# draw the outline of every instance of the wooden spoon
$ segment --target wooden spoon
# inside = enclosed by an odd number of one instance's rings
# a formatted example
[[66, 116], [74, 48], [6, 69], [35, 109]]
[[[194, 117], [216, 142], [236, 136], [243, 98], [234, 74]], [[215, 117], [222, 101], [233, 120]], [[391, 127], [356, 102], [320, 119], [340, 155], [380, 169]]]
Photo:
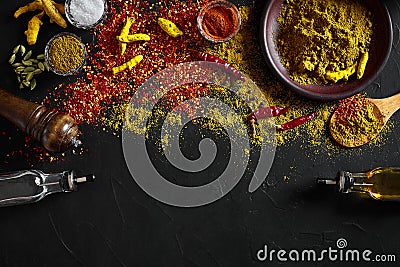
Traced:
[[361, 146], [369, 142], [377, 136], [381, 131], [390, 118], [400, 107], [400, 93], [395, 95], [387, 98], [381, 99], [377, 99], [367, 98], [365, 99], [374, 105], [374, 115], [378, 118], [380, 122], [378, 127], [375, 131], [364, 134], [352, 139], [340, 138], [346, 134], [346, 132], [338, 133], [334, 131], [332, 125], [338, 122], [339, 113], [337, 109], [331, 117], [330, 124], [330, 132], [335, 141], [341, 145], [347, 147], [356, 147]]

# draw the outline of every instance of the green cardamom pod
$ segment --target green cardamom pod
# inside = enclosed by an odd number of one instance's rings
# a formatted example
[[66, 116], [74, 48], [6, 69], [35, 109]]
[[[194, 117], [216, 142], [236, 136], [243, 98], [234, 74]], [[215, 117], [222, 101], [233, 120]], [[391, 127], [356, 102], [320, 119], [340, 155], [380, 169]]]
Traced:
[[49, 65], [47, 62], [44, 62], [43, 64], [46, 70], [49, 71], [50, 70]]
[[23, 71], [23, 73], [29, 74], [27, 73], [32, 72], [36, 69], [33, 67], [26, 67]]
[[26, 82], [27, 80], [29, 82], [31, 80], [32, 80], [34, 74], [35, 73], [32, 72], [28, 73], [28, 74], [26, 78]]
[[20, 49], [21, 56], [25, 56], [24, 55], [26, 51], [26, 50], [25, 46], [21, 45], [20, 48]]
[[13, 54], [17, 54], [19, 52], [21, 45], [18, 45], [14, 47], [13, 50]]
[[35, 79], [34, 79], [31, 81], [30, 88], [32, 90], [36, 87], [37, 83]]
[[43, 60], [45, 57], [45, 55], [43, 54], [39, 54], [36, 58], [39, 60]]
[[30, 59], [30, 58], [32, 54], [32, 50], [31, 50], [27, 52], [23, 58], [23, 60], [27, 60]]
[[39, 61], [38, 66], [41, 71], [44, 71], [45, 69], [45, 67], [43, 63], [41, 61], [40, 63]]
[[25, 68], [24, 66], [20, 66], [16, 68], [15, 67], [15, 72], [18, 73], [22, 72]]
[[16, 55], [14, 54], [12, 54], [8, 62], [11, 64], [13, 64], [16, 58]]
[[22, 84], [26, 87], [30, 87], [30, 82], [25, 80], [21, 82], [23, 83]]
[[23, 60], [22, 63], [23, 65], [27, 66], [31, 66], [32, 64], [32, 62], [31, 61], [27, 61]]
[[33, 72], [34, 75], [37, 75], [42, 73], [42, 70], [40, 69], [35, 69]]

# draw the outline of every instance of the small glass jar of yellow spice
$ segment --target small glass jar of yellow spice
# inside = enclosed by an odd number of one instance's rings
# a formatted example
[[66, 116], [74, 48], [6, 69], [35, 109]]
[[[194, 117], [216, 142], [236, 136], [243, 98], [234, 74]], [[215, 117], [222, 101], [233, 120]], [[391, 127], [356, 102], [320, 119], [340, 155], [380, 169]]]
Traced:
[[45, 51], [45, 59], [49, 66], [50, 70], [54, 73], [59, 75], [66, 76], [74, 74], [80, 71], [83, 66], [84, 66], [87, 54], [85, 46], [81, 40], [78, 36], [72, 33], [67, 32], [63, 32], [56, 35], [50, 39], [46, 46]]

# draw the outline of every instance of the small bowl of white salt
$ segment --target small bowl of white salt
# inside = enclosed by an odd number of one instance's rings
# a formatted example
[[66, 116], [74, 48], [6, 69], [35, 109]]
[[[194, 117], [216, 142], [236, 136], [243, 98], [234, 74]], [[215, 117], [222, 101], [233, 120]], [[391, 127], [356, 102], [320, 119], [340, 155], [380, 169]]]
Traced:
[[74, 26], [78, 28], [86, 29], [90, 29], [94, 28], [98, 25], [105, 19], [107, 11], [107, 0], [65, 0], [65, 10], [66, 16], [69, 22]]

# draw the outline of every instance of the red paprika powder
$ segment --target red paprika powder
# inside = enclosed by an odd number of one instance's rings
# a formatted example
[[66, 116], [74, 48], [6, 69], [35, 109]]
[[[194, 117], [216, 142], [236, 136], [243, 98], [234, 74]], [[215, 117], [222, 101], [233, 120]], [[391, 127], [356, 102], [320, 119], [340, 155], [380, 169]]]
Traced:
[[239, 29], [241, 21], [240, 14], [235, 6], [229, 2], [225, 1], [215, 1], [205, 6], [200, 14], [200, 19], [199, 24], [200, 30], [204, 36], [208, 39], [212, 41], [219, 42], [228, 40], [236, 34]]

